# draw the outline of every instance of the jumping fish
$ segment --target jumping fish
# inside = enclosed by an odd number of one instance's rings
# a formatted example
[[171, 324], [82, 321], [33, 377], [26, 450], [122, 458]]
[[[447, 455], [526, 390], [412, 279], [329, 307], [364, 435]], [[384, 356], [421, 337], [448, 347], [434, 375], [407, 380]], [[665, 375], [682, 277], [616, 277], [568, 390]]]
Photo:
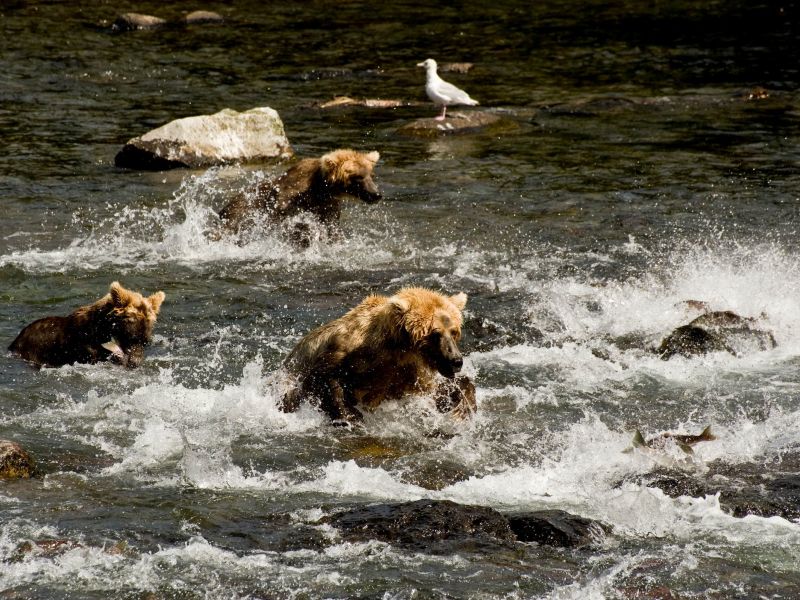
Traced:
[[630, 452], [635, 448], [648, 448], [654, 450], [664, 450], [669, 440], [673, 440], [678, 447], [686, 454], [693, 454], [692, 446], [698, 443], [717, 439], [711, 431], [711, 427], [709, 424], [699, 435], [679, 434], [675, 434], [668, 432], [663, 433], [646, 441], [640, 430], [636, 430], [632, 443], [632, 447], [625, 451]]

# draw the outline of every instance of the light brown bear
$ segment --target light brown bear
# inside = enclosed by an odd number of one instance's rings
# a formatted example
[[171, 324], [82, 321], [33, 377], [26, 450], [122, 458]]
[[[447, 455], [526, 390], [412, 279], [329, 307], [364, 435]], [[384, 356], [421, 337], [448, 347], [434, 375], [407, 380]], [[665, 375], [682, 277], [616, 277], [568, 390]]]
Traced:
[[464, 363], [457, 344], [461, 335], [462, 313], [468, 297], [463, 292], [450, 297], [427, 289], [411, 287], [402, 289], [391, 297], [371, 295], [343, 316], [308, 333], [294, 348], [285, 361], [286, 369], [296, 377], [296, 385], [284, 396], [281, 408], [289, 413], [295, 411], [301, 402], [307, 400], [319, 406], [336, 422], [353, 422], [362, 419], [362, 414], [356, 405], [372, 411], [384, 401], [415, 393], [432, 393], [440, 412], [451, 412], [459, 418], [469, 417], [476, 409], [475, 388], [467, 376], [457, 374]]
[[[339, 233], [338, 227], [343, 197], [352, 196], [370, 204], [380, 201], [381, 195], [373, 179], [373, 169], [380, 157], [378, 152], [363, 153], [348, 149], [339, 149], [317, 158], [303, 159], [274, 181], [261, 183], [251, 193], [238, 196], [225, 206], [219, 213], [225, 232], [237, 233], [250, 228], [262, 218], [273, 224], [279, 223], [302, 212], [312, 215], [324, 226], [326, 235], [336, 238]], [[300, 246], [308, 246], [311, 240], [311, 234], [307, 224], [297, 223], [290, 233], [291, 239]]]
[[147, 298], [138, 293], [125, 289], [116, 281], [111, 284], [109, 293], [95, 303], [78, 308], [66, 317], [55, 316], [42, 318], [26, 326], [9, 346], [9, 350], [38, 366], [50, 366], [55, 367], [75, 363], [93, 363], [108, 359], [129, 367], [139, 366], [144, 358], [144, 347], [151, 342], [155, 322], [165, 295], [161, 290]]

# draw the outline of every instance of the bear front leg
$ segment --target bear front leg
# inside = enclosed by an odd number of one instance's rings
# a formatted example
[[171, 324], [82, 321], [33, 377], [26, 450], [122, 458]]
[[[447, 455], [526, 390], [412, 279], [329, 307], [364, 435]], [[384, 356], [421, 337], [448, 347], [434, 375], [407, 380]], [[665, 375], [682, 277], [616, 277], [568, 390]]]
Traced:
[[466, 375], [457, 375], [453, 380], [445, 379], [439, 382], [434, 395], [434, 399], [438, 410], [443, 413], [449, 412], [456, 418], [463, 420], [471, 417], [477, 410], [475, 386]]
[[335, 425], [342, 425], [347, 426], [362, 421], [363, 417], [362, 413], [351, 404], [347, 402], [347, 395], [343, 386], [335, 379], [331, 379], [327, 382], [328, 394], [322, 398], [321, 407], [328, 415]]

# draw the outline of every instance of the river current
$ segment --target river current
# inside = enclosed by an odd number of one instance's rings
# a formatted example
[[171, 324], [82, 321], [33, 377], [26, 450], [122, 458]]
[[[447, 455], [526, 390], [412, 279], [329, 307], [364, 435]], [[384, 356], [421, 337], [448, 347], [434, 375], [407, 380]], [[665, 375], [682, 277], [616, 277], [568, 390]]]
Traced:
[[[18, 441], [36, 456], [41, 474], [30, 480], [0, 482], [0, 596], [11, 598], [795, 598], [800, 596], [800, 530], [797, 507], [732, 512], [720, 493], [670, 494], [641, 478], [668, 464], [713, 481], [709, 468], [782, 474], [783, 491], [797, 500], [800, 443], [800, 213], [800, 35], [796, 2], [493, 2], [431, 3], [303, 2], [115, 3], [6, 0], [0, 7], [0, 340], [6, 347], [26, 323], [94, 301], [116, 280], [142, 293], [166, 292], [153, 343], [138, 370], [99, 364], [35, 370], [10, 354], [0, 352], [0, 438]], [[408, 284], [468, 295], [462, 350], [477, 391], [478, 413], [464, 425], [434, 412], [427, 398], [385, 404], [353, 431], [334, 427], [311, 406], [289, 415], [278, 411], [280, 362], [305, 332], [344, 313], [370, 293], [391, 293]], [[297, 156], [318, 156], [339, 146], [382, 153], [375, 174], [385, 199], [373, 206], [351, 201], [343, 212], [344, 239], [299, 250], [270, 230], [244, 244], [208, 238], [217, 210], [233, 195], [286, 169], [284, 164], [147, 173], [117, 169], [113, 157], [127, 140], [178, 117], [260, 106], [278, 110]], [[610, 533], [592, 547], [575, 549], [530, 545], [503, 553], [478, 546], [443, 552], [414, 551], [382, 541], [347, 541], [324, 520], [341, 509], [425, 498], [492, 507], [504, 513], [553, 508], [606, 523]], [[662, 360], [651, 351], [670, 330], [691, 320], [687, 299], [758, 319], [778, 343], [772, 350]], [[511, 125], [502, 130], [424, 137], [403, 136], [398, 128], [437, 111], [425, 98], [421, 59], [475, 63], [469, 72], [442, 74]], [[174, 19], [196, 8], [218, 11], [226, 22], [114, 34], [108, 25], [125, 9]], [[664, 431], [696, 433], [711, 424], [717, 440], [695, 445], [694, 454], [627, 452], [636, 428], [649, 437]], [[414, 104], [395, 109], [317, 107], [334, 96], [403, 99]]]

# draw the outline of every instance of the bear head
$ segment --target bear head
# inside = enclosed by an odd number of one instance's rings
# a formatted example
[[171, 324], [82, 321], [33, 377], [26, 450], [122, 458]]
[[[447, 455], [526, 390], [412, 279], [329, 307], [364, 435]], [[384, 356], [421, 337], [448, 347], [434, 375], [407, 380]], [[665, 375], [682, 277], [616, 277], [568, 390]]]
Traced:
[[126, 289], [116, 281], [111, 284], [109, 294], [112, 307], [110, 314], [112, 335], [122, 351], [126, 358], [126, 364], [133, 367], [137, 366], [142, 362], [144, 355], [144, 347], [151, 343], [154, 327], [161, 305], [165, 298], [164, 292], [160, 291], [148, 297], [144, 297], [139, 293]]
[[404, 288], [389, 299], [399, 317], [399, 322], [409, 339], [411, 347], [419, 351], [426, 363], [445, 377], [451, 379], [462, 369], [463, 357], [457, 345], [461, 336], [462, 318], [461, 310], [466, 306], [467, 295], [462, 292], [452, 296], [446, 296], [424, 288]]
[[350, 195], [370, 204], [379, 201], [382, 196], [372, 177], [373, 169], [381, 156], [376, 150], [366, 154], [349, 149], [339, 149], [322, 156], [320, 160], [323, 178], [333, 193]]

